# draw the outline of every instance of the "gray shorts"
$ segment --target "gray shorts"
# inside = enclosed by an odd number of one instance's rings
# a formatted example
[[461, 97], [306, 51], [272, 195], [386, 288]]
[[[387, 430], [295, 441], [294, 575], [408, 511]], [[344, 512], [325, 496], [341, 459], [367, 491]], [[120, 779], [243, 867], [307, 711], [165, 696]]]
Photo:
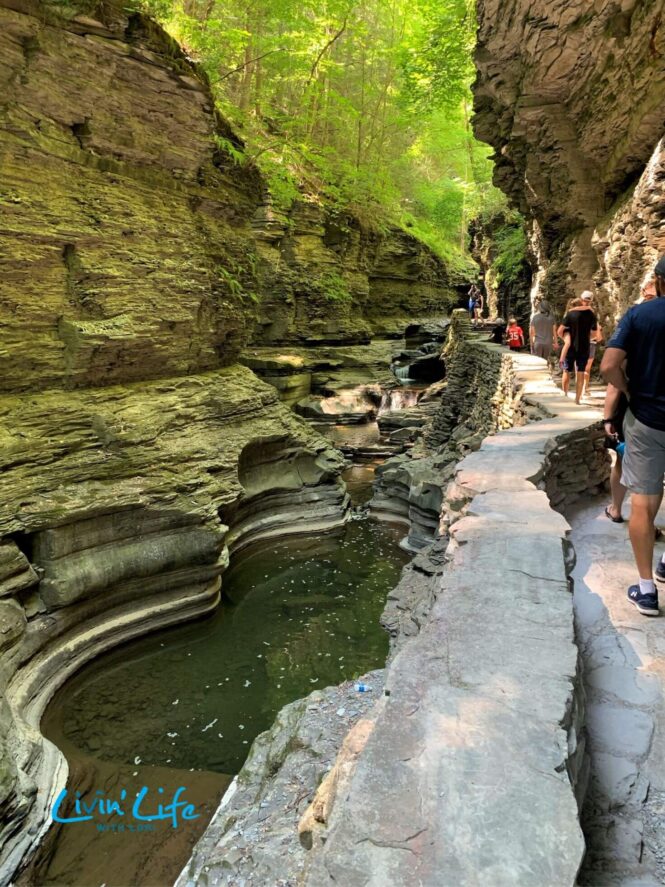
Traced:
[[657, 495], [663, 492], [663, 484], [665, 476], [665, 432], [648, 427], [634, 417], [629, 408], [624, 419], [625, 450], [623, 459], [621, 483], [632, 493], [648, 495]]
[[533, 353], [534, 355], [547, 360], [552, 350], [552, 346], [551, 343], [543, 344], [535, 342], [533, 346]]

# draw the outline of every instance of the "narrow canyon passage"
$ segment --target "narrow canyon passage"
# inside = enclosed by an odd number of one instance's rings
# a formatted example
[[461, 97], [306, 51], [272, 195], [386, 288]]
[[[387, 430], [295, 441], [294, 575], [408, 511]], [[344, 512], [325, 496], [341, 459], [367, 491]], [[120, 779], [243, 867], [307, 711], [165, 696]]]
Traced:
[[160, 0], [0, 0], [0, 887], [574, 887], [650, 887], [665, 880], [665, 622], [635, 613], [624, 593], [636, 574], [626, 529], [603, 515], [609, 466], [598, 386], [593, 403], [565, 399], [550, 372], [562, 357], [594, 377], [638, 312], [661, 331], [626, 359], [629, 399], [638, 421], [640, 366], [665, 427], [665, 361], [653, 343], [665, 338], [665, 250], [665, 0]]
[[[601, 886], [612, 884], [665, 884], [665, 636], [662, 619], [644, 617], [626, 600], [626, 588], [635, 583], [637, 575], [628, 534], [629, 497], [624, 509], [625, 524], [611, 523], [604, 514], [607, 496], [575, 507], [569, 515], [577, 561], [573, 572], [576, 631], [584, 668], [587, 719], [586, 726], [590, 756], [590, 781], [582, 818], [588, 849], [579, 884]], [[665, 553], [665, 541], [656, 543], [656, 558]], [[661, 509], [656, 525], [665, 526], [665, 509]]]

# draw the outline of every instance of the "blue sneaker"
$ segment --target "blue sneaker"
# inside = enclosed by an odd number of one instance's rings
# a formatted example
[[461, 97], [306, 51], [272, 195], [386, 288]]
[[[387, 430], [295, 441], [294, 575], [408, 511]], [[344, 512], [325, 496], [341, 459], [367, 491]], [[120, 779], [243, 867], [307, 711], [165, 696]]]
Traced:
[[661, 582], [665, 582], [665, 565], [661, 560], [656, 568], [655, 573], [655, 578]]
[[640, 585], [633, 585], [628, 588], [627, 594], [628, 600], [633, 603], [641, 614], [648, 616], [659, 616], [658, 596], [657, 592], [653, 594], [643, 594], [640, 590]]

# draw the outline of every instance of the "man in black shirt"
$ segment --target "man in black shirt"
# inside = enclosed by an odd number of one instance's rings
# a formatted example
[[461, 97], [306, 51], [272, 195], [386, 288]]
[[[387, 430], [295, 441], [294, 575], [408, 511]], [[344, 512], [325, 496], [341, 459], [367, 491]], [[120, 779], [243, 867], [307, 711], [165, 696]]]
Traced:
[[590, 306], [593, 295], [590, 291], [584, 291], [581, 296], [581, 305], [567, 312], [556, 334], [563, 340], [566, 333], [570, 334], [571, 342], [565, 360], [563, 368], [563, 391], [568, 394], [569, 374], [574, 368], [576, 372], [576, 392], [575, 403], [580, 403], [585, 381], [584, 374], [590, 351], [591, 339], [591, 332], [598, 330], [597, 318]]
[[[653, 580], [654, 522], [663, 497], [663, 482], [665, 478], [665, 297], [665, 255], [655, 267], [658, 298], [633, 306], [624, 316], [609, 342], [601, 366], [604, 379], [626, 394], [629, 400], [629, 408], [624, 419], [625, 451], [623, 461], [622, 482], [632, 494], [629, 531], [639, 576], [639, 584], [628, 588], [628, 598], [643, 615], [659, 616], [658, 593]], [[656, 578], [665, 582], [665, 562], [661, 561], [656, 570]]]

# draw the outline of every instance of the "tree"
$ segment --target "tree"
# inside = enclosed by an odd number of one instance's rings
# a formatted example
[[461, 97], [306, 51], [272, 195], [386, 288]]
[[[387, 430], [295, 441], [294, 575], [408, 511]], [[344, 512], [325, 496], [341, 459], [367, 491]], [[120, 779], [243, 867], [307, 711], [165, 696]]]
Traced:
[[207, 70], [220, 109], [240, 130], [247, 144], [246, 155], [261, 166], [277, 201], [285, 205], [299, 193], [323, 195], [372, 223], [400, 222], [449, 258], [466, 254], [466, 225], [491, 188], [489, 149], [474, 140], [469, 123], [470, 89], [476, 23], [473, 0], [141, 0], [143, 7], [156, 16]]

